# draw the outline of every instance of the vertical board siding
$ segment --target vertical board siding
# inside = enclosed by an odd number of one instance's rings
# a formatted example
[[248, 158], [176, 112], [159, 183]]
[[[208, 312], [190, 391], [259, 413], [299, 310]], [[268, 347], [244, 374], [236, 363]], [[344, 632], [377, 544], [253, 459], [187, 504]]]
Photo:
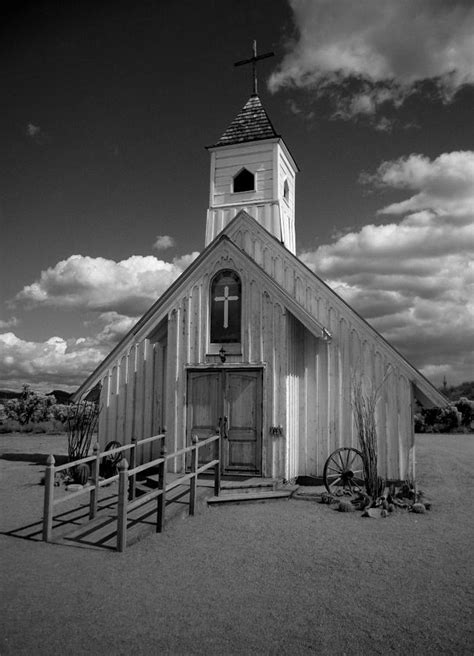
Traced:
[[130, 442], [130, 438], [127, 439], [125, 428], [126, 416], [126, 405], [128, 382], [128, 370], [127, 363], [128, 365], [126, 354], [120, 360], [118, 365], [119, 375], [117, 394], [117, 412], [116, 435], [116, 440], [122, 444]]
[[388, 473], [388, 461], [386, 431], [386, 376], [384, 360], [382, 355], [377, 351], [375, 354], [375, 376], [376, 384], [380, 391], [376, 408], [376, 415], [377, 443], [380, 471], [380, 475], [386, 479], [389, 478]]
[[[274, 403], [275, 393], [275, 374], [273, 354], [274, 353], [273, 338], [273, 305], [268, 293], [264, 291], [262, 297], [262, 359], [267, 365], [266, 372], [267, 388], [266, 392], [267, 402], [267, 412], [263, 412], [268, 424], [263, 426], [263, 435], [264, 439], [271, 440], [269, 433], [270, 428], [276, 420], [276, 408]], [[275, 456], [274, 443], [269, 442], [269, 448], [266, 454], [265, 471], [272, 471], [279, 465], [275, 460]]]
[[329, 330], [334, 337], [328, 345], [328, 370], [327, 374], [328, 382], [328, 423], [329, 441], [332, 451], [341, 445], [341, 436], [339, 432], [339, 415], [338, 417], [339, 401], [338, 393], [339, 387], [339, 373], [338, 369], [339, 363], [339, 357], [338, 322], [335, 309], [331, 307], [329, 310], [328, 323]]
[[135, 432], [136, 402], [136, 348], [132, 347], [126, 355], [127, 361], [127, 370], [128, 374], [127, 381], [126, 408], [125, 434], [128, 436], [128, 441], [136, 437]]
[[262, 344], [261, 339], [262, 335], [261, 322], [261, 294], [257, 280], [251, 280], [249, 284], [248, 303], [248, 323], [252, 325], [252, 330], [248, 331], [248, 339], [244, 345], [244, 358], [246, 353], [249, 362], [262, 362]]
[[108, 430], [108, 417], [109, 395], [109, 376], [107, 373], [101, 381], [100, 407], [98, 435], [98, 439], [101, 450], [104, 449], [107, 442]]
[[167, 379], [166, 416], [166, 446], [169, 452], [174, 449], [174, 438], [176, 422], [176, 403], [177, 381], [177, 364], [178, 360], [177, 345], [178, 324], [179, 316], [176, 308], [170, 311], [168, 327], [168, 338]]

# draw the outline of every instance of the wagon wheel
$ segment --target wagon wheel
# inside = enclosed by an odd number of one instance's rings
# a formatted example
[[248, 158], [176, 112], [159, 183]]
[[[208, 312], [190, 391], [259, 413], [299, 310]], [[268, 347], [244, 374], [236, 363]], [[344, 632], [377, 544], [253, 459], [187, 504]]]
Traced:
[[[122, 452], [117, 453], [113, 453], [104, 455], [102, 464], [101, 468], [102, 472], [103, 477], [108, 478], [115, 475], [117, 466], [122, 458]], [[110, 441], [105, 447], [105, 452], [115, 449], [122, 446], [120, 442], [116, 441]]]
[[362, 453], [355, 448], [343, 447], [336, 450], [330, 455], [325, 464], [323, 474], [324, 484], [327, 490], [331, 494], [335, 494], [347, 491], [351, 494], [361, 491], [365, 483], [364, 464]]

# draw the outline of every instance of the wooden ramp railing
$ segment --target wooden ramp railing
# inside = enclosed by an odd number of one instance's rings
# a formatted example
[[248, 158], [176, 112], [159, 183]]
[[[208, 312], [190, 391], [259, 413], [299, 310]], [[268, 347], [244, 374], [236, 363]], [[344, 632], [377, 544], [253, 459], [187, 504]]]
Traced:
[[[166, 493], [177, 487], [189, 482], [189, 514], [194, 515], [196, 506], [198, 475], [210, 469], [214, 468], [214, 495], [219, 496], [221, 484], [220, 462], [221, 458], [221, 438], [219, 434], [201, 441], [193, 436], [192, 445], [168, 454], [165, 445], [165, 435], [161, 434], [140, 440], [134, 440], [129, 444], [100, 453], [98, 443], [94, 446], [93, 455], [55, 467], [55, 460], [53, 455], [48, 456], [45, 472], [45, 484], [43, 526], [43, 541], [52, 542], [53, 520], [54, 507], [63, 502], [72, 500], [84, 494], [89, 494], [89, 520], [93, 519], [97, 516], [100, 488], [118, 479], [117, 512], [117, 550], [123, 553], [127, 544], [127, 517], [130, 512], [156, 499], [157, 503], [156, 516], [156, 532], [163, 532], [165, 524]], [[54, 499], [54, 489], [55, 473], [74, 467], [82, 463], [91, 463], [91, 484], [78, 491], [61, 498]], [[158, 468], [158, 488], [136, 498], [136, 475], [152, 468]], [[129, 450], [130, 464], [124, 456], [118, 465], [118, 474], [99, 481], [100, 462], [103, 458]], [[162, 440], [160, 457], [144, 464], [136, 466], [137, 448], [144, 444]], [[167, 472], [169, 462], [178, 458], [184, 459], [190, 453], [190, 471], [167, 483]], [[214, 459], [199, 466], [199, 449], [208, 446], [214, 442]]]

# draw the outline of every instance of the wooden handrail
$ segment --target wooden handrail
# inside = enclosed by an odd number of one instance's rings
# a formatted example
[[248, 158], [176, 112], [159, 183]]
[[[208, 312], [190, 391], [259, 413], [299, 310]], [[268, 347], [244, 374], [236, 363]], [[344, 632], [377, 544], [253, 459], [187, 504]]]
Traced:
[[[45, 486], [43, 528], [43, 540], [49, 542], [52, 538], [53, 507], [57, 504], [77, 497], [85, 493], [90, 493], [89, 519], [96, 516], [98, 504], [98, 495], [100, 487], [118, 479], [119, 483], [117, 515], [117, 551], [124, 551], [126, 547], [127, 517], [129, 512], [157, 498], [157, 511], [156, 532], [164, 531], [166, 500], [167, 492], [189, 481], [190, 489], [189, 514], [194, 515], [197, 495], [197, 480], [199, 474], [214, 467], [214, 495], [218, 495], [220, 491], [221, 436], [217, 434], [201, 441], [193, 435], [193, 443], [168, 455], [164, 442], [165, 434], [160, 434], [141, 440], [133, 439], [132, 443], [100, 453], [98, 444], [94, 445], [94, 455], [56, 467], [53, 455], [48, 457], [45, 472]], [[127, 460], [123, 457], [118, 466], [119, 473], [99, 482], [99, 467], [101, 458], [129, 449], [133, 465], [136, 461], [136, 450], [139, 445], [163, 439], [160, 457], [144, 464], [130, 468]], [[54, 499], [54, 477], [56, 472], [76, 466], [85, 462], [93, 462], [91, 479], [93, 483], [83, 489], [59, 499]], [[158, 466], [158, 488], [135, 501], [135, 474]], [[191, 452], [191, 471], [166, 484], [167, 461]], [[215, 443], [214, 458], [203, 465], [199, 466], [199, 448]]]
[[[117, 550], [123, 552], [126, 548], [126, 529], [128, 512], [136, 509], [157, 498], [157, 511], [156, 532], [164, 531], [165, 520], [166, 496], [169, 491], [189, 481], [189, 514], [193, 515], [195, 511], [197, 492], [197, 480], [199, 474], [211, 468], [215, 470], [214, 492], [216, 496], [220, 493], [220, 450], [221, 436], [218, 434], [201, 441], [193, 435], [193, 444], [178, 450], [168, 455], [164, 444], [161, 451], [161, 458], [140, 466], [140, 472], [158, 464], [159, 469], [158, 480], [158, 489], [152, 491], [136, 500], [132, 499], [128, 504], [126, 495], [129, 488], [125, 482], [132, 473], [128, 469], [128, 463], [124, 463], [119, 475], [119, 482], [120, 486], [119, 493], [123, 496], [119, 500], [117, 516]], [[167, 461], [191, 451], [191, 471], [166, 484]], [[215, 452], [216, 458], [198, 468], [198, 453], [200, 448], [212, 443], [216, 443]]]

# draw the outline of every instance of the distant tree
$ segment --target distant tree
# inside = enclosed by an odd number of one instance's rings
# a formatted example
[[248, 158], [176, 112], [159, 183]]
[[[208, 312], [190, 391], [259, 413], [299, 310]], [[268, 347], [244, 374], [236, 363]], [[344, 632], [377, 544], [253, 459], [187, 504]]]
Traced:
[[8, 419], [12, 419], [17, 421], [22, 425], [32, 422], [48, 421], [52, 416], [52, 407], [55, 403], [55, 397], [49, 396], [32, 391], [29, 385], [24, 385], [19, 399], [10, 399], [6, 404], [6, 413]]
[[472, 421], [474, 421], [474, 402], [465, 397], [461, 397], [459, 400], [454, 403], [455, 406], [461, 415], [461, 425], [465, 427], [470, 427]]
[[449, 400], [456, 401], [462, 397], [464, 397], [470, 400], [474, 400], [474, 381], [467, 381], [455, 386], [451, 386], [443, 385], [440, 389], [441, 393], [445, 395]]

